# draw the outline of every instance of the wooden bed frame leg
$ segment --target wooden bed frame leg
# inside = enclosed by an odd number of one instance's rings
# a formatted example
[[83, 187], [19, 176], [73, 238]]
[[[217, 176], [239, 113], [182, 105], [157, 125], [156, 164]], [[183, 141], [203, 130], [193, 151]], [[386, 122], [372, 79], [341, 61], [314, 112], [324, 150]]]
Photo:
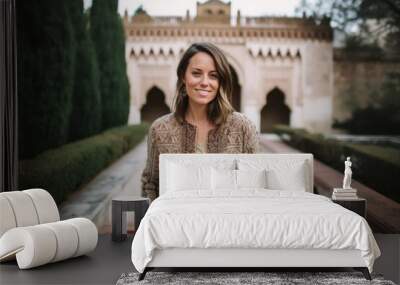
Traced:
[[144, 279], [147, 272], [149, 271], [147, 267], [146, 267], [143, 272], [139, 274], [138, 281], [140, 281]]
[[362, 272], [365, 278], [365, 279], [370, 280], [372, 280], [371, 276], [367, 267], [357, 267], [353, 269], [356, 269], [354, 270], [360, 271]]

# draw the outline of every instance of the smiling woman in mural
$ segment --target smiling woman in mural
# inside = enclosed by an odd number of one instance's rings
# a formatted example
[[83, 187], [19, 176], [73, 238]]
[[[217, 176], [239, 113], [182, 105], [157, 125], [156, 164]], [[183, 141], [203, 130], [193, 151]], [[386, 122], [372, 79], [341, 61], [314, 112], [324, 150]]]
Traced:
[[232, 78], [227, 60], [221, 49], [210, 43], [194, 43], [184, 53], [178, 65], [176, 91], [173, 113], [160, 117], [150, 127], [148, 138], [148, 152], [147, 163], [142, 175], [142, 192], [153, 201], [158, 196], [159, 180], [158, 166], [160, 153], [256, 153], [258, 146], [258, 135], [254, 124], [242, 114], [234, 111], [229, 100], [232, 96], [233, 89], [232, 84]]

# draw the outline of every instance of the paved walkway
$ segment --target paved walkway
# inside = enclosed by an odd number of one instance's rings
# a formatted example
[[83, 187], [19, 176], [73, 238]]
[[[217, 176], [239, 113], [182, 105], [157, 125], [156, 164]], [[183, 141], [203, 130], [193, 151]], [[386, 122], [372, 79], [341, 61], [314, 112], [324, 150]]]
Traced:
[[[141, 185], [140, 178], [145, 165], [147, 154], [146, 137], [137, 147], [129, 152], [119, 160], [103, 171], [79, 191], [73, 194], [67, 202], [62, 205], [60, 211], [62, 219], [77, 217], [86, 217], [95, 222], [99, 229], [100, 233], [111, 233], [111, 201], [113, 196], [120, 195], [134, 195], [141, 196]], [[353, 185], [358, 191], [358, 195], [368, 200], [367, 215], [368, 220], [376, 232], [389, 233], [400, 233], [400, 208], [399, 203], [389, 199], [358, 182], [353, 180]], [[314, 184], [318, 193], [330, 197], [333, 188], [339, 186], [343, 178], [343, 174], [314, 159], [314, 173], [315, 177]], [[298, 153], [298, 151], [281, 142], [279, 138], [275, 135], [261, 135], [260, 152], [267, 153]], [[134, 213], [127, 212], [128, 230], [133, 230]]]

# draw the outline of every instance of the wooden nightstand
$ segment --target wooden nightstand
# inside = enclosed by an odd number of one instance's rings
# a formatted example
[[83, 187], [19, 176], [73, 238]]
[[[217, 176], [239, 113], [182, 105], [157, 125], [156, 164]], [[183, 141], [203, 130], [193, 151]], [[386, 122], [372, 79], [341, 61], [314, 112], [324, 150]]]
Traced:
[[365, 218], [366, 218], [366, 213], [367, 203], [366, 199], [362, 198], [356, 198], [358, 199], [350, 200], [336, 200], [332, 199], [333, 202], [338, 204], [345, 208], [350, 210], [356, 213]]

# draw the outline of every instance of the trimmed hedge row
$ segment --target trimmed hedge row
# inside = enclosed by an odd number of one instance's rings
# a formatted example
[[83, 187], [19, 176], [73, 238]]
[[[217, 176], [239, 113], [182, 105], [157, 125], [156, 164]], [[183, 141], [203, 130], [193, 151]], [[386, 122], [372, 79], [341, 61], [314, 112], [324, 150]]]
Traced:
[[103, 169], [131, 149], [142, 140], [147, 133], [148, 129], [148, 125], [142, 123], [141, 125], [127, 126], [114, 128], [97, 135], [53, 149], [44, 152], [32, 159], [19, 161], [19, 179], [20, 189], [35, 188], [43, 188], [50, 192], [58, 205], [67, 198], [67, 196], [89, 181]]
[[343, 173], [344, 169], [344, 161], [347, 156], [350, 156], [352, 161], [353, 178], [361, 182], [391, 199], [400, 202], [400, 190], [396, 186], [396, 182], [400, 175], [400, 150], [386, 147], [352, 144], [340, 142], [336, 140], [324, 138], [322, 134], [312, 134], [303, 129], [295, 129], [284, 126], [276, 126], [273, 131], [281, 137], [281, 139], [290, 145], [304, 152], [312, 153], [316, 158], [337, 170]]

